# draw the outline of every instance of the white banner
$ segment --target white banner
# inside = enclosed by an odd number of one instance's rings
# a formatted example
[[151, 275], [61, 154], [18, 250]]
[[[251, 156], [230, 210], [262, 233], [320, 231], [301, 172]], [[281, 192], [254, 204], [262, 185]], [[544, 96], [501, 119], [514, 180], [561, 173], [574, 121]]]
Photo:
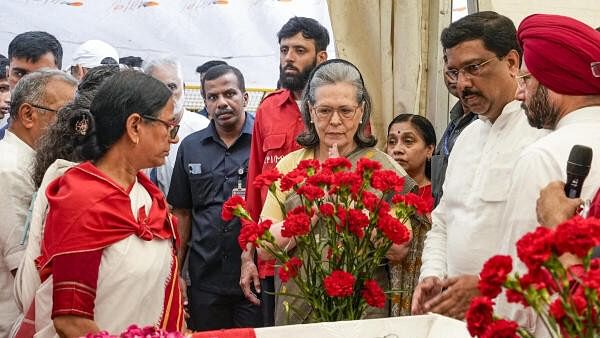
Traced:
[[240, 69], [245, 76], [247, 87], [259, 87], [274, 88], [278, 78], [279, 53], [276, 34], [284, 23], [292, 16], [304, 16], [316, 19], [329, 30], [331, 42], [328, 51], [332, 58], [334, 54], [333, 38], [326, 0], [160, 0], [154, 1], [132, 0], [90, 0], [76, 1], [54, 0], [1, 0], [0, 11], [0, 33], [1, 53], [7, 56], [8, 45], [15, 35], [27, 31], [40, 30], [49, 32], [58, 38], [64, 48], [63, 69], [67, 69], [71, 64], [71, 55], [80, 44], [90, 39], [102, 40], [114, 46], [121, 57], [133, 55], [148, 59], [171, 54], [177, 56], [182, 62], [185, 80], [189, 82], [198, 82], [199, 78], [195, 72], [197, 66], [211, 59], [221, 59]]

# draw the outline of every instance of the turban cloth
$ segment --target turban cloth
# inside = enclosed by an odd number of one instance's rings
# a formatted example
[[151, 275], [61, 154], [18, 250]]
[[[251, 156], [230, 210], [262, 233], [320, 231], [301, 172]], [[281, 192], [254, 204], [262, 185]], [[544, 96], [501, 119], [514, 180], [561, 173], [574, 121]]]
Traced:
[[[600, 33], [584, 23], [568, 17], [556, 15], [535, 14], [525, 18], [520, 24], [517, 34], [518, 41], [523, 50], [524, 61], [529, 71], [541, 84], [555, 92], [567, 95], [600, 95], [600, 77], [595, 77], [592, 68], [592, 63], [600, 61]], [[595, 64], [596, 75], [600, 75], [600, 65]]]

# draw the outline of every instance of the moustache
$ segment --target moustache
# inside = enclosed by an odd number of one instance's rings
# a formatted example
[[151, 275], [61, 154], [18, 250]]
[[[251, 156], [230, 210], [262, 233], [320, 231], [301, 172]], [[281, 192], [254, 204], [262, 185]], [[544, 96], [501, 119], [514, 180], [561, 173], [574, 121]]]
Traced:
[[293, 70], [297, 72], [300, 72], [298, 68], [297, 68], [292, 65], [287, 65], [283, 67], [283, 71], [288, 70]]

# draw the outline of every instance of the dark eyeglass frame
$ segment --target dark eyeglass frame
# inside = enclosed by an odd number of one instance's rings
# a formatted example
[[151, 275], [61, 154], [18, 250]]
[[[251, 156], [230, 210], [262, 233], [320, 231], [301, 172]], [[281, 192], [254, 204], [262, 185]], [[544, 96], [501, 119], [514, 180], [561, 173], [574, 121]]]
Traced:
[[148, 120], [158, 122], [163, 124], [167, 128], [169, 135], [169, 139], [173, 140], [177, 138], [177, 134], [180, 127], [180, 125], [176, 122], [172, 122], [170, 121], [168, 122], [152, 116], [141, 114], [140, 115], [141, 117]]
[[464, 76], [468, 76], [470, 78], [480, 76], [481, 71], [484, 66], [489, 63], [495, 59], [502, 59], [498, 56], [494, 56], [490, 58], [479, 63], [475, 63], [469, 64], [464, 66], [459, 69], [450, 69], [445, 72], [449, 79], [453, 81], [457, 81], [461, 72]]
[[59, 112], [57, 111], [59, 110], [49, 108], [44, 106], [39, 105], [31, 103], [27, 103], [31, 106], [38, 109], [49, 111], [55, 113]]

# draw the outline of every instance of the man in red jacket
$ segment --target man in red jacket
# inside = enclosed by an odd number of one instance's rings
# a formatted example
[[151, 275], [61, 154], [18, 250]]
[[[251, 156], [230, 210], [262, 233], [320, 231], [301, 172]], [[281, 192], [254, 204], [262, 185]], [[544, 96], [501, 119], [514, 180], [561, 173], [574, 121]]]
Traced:
[[[279, 83], [282, 88], [266, 96], [258, 108], [253, 131], [248, 175], [247, 180], [249, 188], [246, 195], [247, 205], [253, 219], [258, 220], [266, 195], [267, 189], [260, 190], [251, 188], [254, 178], [266, 170], [274, 168], [280, 159], [289, 153], [300, 148], [295, 139], [305, 129], [299, 109], [299, 102], [305, 85], [312, 70], [319, 64], [327, 59], [326, 49], [329, 43], [328, 30], [314, 19], [302, 17], [293, 17], [278, 31], [278, 39], [280, 47], [280, 74]], [[263, 289], [270, 292], [274, 291], [272, 263], [260, 262], [258, 270], [254, 262], [254, 248], [248, 248], [242, 255], [240, 285], [246, 297], [258, 305], [260, 302], [256, 294], [262, 289], [258, 278], [263, 279]], [[264, 326], [272, 326], [274, 322], [274, 296], [262, 293]], [[256, 293], [252, 291], [254, 286]]]

